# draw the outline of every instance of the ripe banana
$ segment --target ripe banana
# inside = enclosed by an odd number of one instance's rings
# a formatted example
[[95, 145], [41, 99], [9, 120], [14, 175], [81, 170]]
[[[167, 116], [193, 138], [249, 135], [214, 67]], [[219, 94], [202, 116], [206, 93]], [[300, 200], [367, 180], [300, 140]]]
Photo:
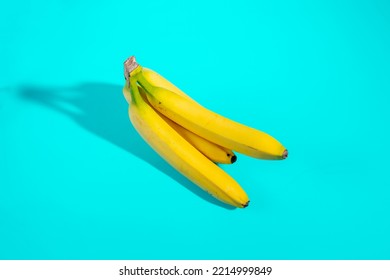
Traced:
[[141, 87], [146, 91], [148, 100], [156, 110], [178, 124], [204, 138], [221, 146], [255, 158], [276, 160], [277, 159], [285, 159], [288, 153], [282, 144], [270, 135], [261, 131], [231, 120], [216, 113], [202, 106], [198, 103], [182, 95], [165, 88], [157, 86], [154, 80], [150, 78], [152, 76], [146, 71], [146, 76], [142, 68], [135, 78]]
[[[237, 157], [233, 151], [226, 148], [222, 147], [203, 138], [192, 132], [177, 124], [157, 111], [158, 114], [173, 128], [184, 138], [197, 149], [208, 158], [215, 163], [226, 164], [231, 164], [237, 161]], [[138, 89], [146, 102], [150, 104], [147, 99], [145, 91], [138, 85]]]
[[[234, 163], [237, 159], [237, 157], [232, 150], [218, 145], [207, 140], [201, 137], [194, 133], [192, 133], [181, 126], [173, 122], [173, 127], [179, 129], [179, 132], [183, 130], [184, 135], [181, 135], [184, 137], [192, 144], [213, 161], [217, 163], [226, 163], [224, 164]], [[153, 86], [165, 88], [178, 94], [190, 100], [194, 100], [189, 96], [182, 91], [176, 86], [164, 77], [158, 73], [153, 70], [148, 68], [142, 67], [142, 71], [144, 76], [146, 76], [148, 80]], [[221, 154], [221, 148], [224, 151]], [[169, 118], [167, 122], [171, 121]], [[207, 141], [207, 143], [204, 142]]]
[[176, 169], [196, 184], [218, 199], [233, 206], [242, 208], [247, 206], [249, 202], [248, 196], [238, 183], [218, 166], [211, 161], [185, 139], [160, 116], [143, 98], [139, 91], [136, 77], [143, 69], [136, 63], [133, 57], [125, 61], [125, 75], [127, 82], [123, 89], [124, 96], [129, 103], [129, 117], [134, 127], [146, 142], [163, 158]]

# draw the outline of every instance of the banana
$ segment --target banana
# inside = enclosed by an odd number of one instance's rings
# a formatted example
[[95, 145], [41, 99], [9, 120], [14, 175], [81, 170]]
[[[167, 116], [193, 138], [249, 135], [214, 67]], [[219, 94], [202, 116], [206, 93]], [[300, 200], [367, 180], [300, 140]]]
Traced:
[[288, 153], [285, 147], [273, 137], [266, 133], [234, 121], [220, 115], [204, 107], [195, 101], [190, 99], [183, 95], [168, 89], [158, 86], [148, 70], [144, 73], [142, 68], [135, 77], [140, 85], [147, 93], [147, 98], [154, 108], [167, 117], [185, 128], [214, 143], [221, 146], [255, 158], [274, 160], [285, 159]]
[[[186, 129], [167, 118], [168, 123], [181, 133], [183, 137], [196, 147], [209, 158], [213, 161], [217, 163], [222, 163], [226, 164], [233, 163], [237, 160], [237, 157], [232, 150], [215, 144], [209, 141]], [[190, 96], [185, 93], [172, 83], [160, 74], [153, 70], [145, 67], [142, 67], [143, 74], [153, 86], [158, 87], [165, 88], [178, 94], [189, 99], [194, 101]]]
[[163, 119], [143, 98], [138, 89], [137, 81], [135, 77], [141, 72], [141, 68], [135, 61], [134, 57], [125, 61], [125, 75], [127, 82], [123, 89], [124, 96], [129, 102], [129, 117], [134, 127], [145, 141], [164, 159], [177, 170], [189, 179], [216, 198], [226, 203], [236, 207], [242, 208], [247, 206], [249, 202], [248, 196], [238, 183], [229, 175], [205, 156], [193, 146]]
[[[227, 164], [231, 164], [237, 161], [237, 157], [233, 151], [220, 146], [205, 139], [192, 132], [177, 124], [157, 111], [156, 111], [161, 117], [185, 139], [196, 148], [203, 154], [208, 158], [215, 163]], [[141, 96], [143, 96], [145, 101], [150, 104], [147, 99], [145, 91], [140, 87], [138, 85], [138, 89], [140, 92]]]

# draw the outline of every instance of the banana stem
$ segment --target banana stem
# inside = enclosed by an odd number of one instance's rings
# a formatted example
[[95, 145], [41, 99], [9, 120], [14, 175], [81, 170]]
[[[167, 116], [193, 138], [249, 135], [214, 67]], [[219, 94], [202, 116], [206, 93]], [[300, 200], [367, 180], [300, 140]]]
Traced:
[[132, 72], [140, 65], [136, 62], [135, 56], [130, 56], [124, 63], [124, 75], [126, 80], [128, 81]]
[[142, 75], [139, 75], [137, 78], [137, 80], [139, 84], [145, 91], [149, 93], [153, 93], [153, 90], [156, 89], [152, 86], [150, 84]]
[[128, 83], [130, 87], [131, 102], [134, 104], [137, 104], [142, 98], [138, 89], [137, 81], [133, 79], [130, 79], [128, 82]]

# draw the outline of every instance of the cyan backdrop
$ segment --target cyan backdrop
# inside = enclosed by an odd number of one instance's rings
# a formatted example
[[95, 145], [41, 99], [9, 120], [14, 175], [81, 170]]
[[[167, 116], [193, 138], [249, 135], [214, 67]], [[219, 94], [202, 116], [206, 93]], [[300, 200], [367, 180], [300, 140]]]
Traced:
[[[390, 187], [388, 154], [390, 110], [390, 2], [385, 0], [255, 1], [30, 1], [2, 1], [0, 10], [0, 259], [390, 259]], [[235, 165], [224, 167], [246, 190], [252, 200], [249, 208], [233, 210], [219, 203], [177, 173], [153, 152], [139, 137], [128, 120], [126, 102], [122, 95], [123, 75], [122, 63], [129, 55], [135, 55], [140, 63], [161, 73], [205, 106], [233, 119], [266, 131], [280, 140], [291, 151], [288, 160], [275, 162], [257, 160], [240, 155]]]

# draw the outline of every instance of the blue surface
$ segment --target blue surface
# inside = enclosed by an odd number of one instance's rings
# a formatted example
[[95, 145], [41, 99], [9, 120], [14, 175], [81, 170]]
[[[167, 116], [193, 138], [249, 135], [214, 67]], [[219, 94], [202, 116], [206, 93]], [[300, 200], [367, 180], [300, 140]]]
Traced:
[[[3, 2], [0, 7], [0, 259], [390, 259], [390, 187], [388, 154], [390, 112], [390, 2], [382, 0], [348, 1], [202, 1], [110, 1], [40, 1]], [[179, 175], [150, 149], [135, 132], [127, 118], [127, 105], [122, 95], [123, 73], [122, 62], [133, 53], [141, 64], [161, 73], [205, 106], [233, 119], [258, 128], [278, 138], [290, 151], [289, 159], [276, 162], [262, 161], [240, 155], [235, 165], [223, 167], [247, 190], [251, 200], [250, 208], [234, 210], [224, 206]]]

